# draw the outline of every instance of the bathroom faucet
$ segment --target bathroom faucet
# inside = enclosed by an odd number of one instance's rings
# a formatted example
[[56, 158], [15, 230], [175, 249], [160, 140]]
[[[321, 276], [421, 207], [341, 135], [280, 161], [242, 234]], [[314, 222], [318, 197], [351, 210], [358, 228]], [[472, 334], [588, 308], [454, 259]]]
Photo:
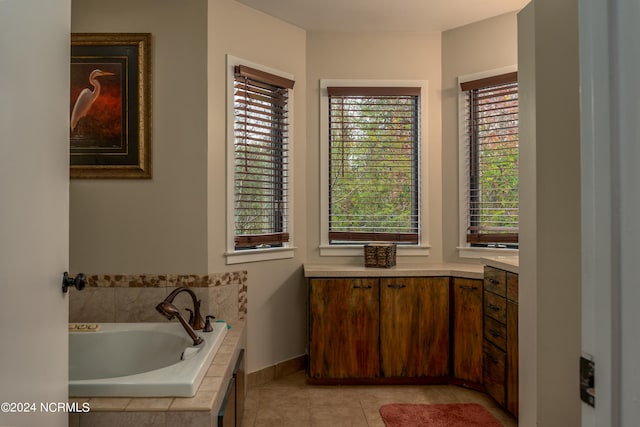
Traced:
[[[205, 323], [200, 312], [200, 303], [195, 294], [191, 289], [184, 287], [180, 287], [171, 292], [163, 301], [156, 306], [156, 310], [170, 320], [174, 317], [177, 317], [183, 327], [193, 341], [196, 346], [204, 341], [201, 337], [197, 336], [194, 330], [200, 330], [204, 328]], [[189, 310], [191, 314], [189, 323], [186, 321], [177, 308], [173, 305], [173, 301], [177, 295], [182, 292], [186, 292], [190, 294], [193, 302], [193, 311]]]

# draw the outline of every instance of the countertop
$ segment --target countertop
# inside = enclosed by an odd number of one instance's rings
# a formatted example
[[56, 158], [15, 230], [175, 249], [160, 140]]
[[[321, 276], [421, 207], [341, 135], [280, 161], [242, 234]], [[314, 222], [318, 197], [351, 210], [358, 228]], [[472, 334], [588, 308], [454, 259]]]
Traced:
[[446, 276], [477, 279], [482, 279], [484, 266], [486, 265], [518, 274], [519, 256], [488, 256], [480, 258], [480, 263], [475, 264], [465, 263], [441, 263], [401, 264], [388, 268], [375, 268], [362, 265], [318, 264], [304, 264], [304, 276], [308, 278], [317, 277], [431, 277]]
[[304, 264], [304, 275], [309, 278], [312, 277], [430, 277], [447, 276], [476, 279], [483, 279], [483, 264], [445, 263], [424, 263], [422, 264], [401, 264], [388, 268], [381, 268], [365, 267], [361, 265], [312, 264]]
[[486, 265], [518, 274], [519, 272], [519, 256], [493, 256], [491, 257], [484, 257], [480, 260]]

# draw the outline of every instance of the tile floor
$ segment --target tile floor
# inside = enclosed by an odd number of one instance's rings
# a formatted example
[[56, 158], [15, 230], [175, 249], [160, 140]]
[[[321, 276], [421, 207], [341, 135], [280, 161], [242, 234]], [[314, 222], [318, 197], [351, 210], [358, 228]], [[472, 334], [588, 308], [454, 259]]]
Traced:
[[306, 384], [304, 371], [300, 371], [283, 378], [248, 390], [243, 420], [243, 427], [285, 426], [298, 427], [310, 426], [317, 427], [361, 426], [366, 427], [385, 427], [378, 411], [380, 406], [389, 403], [440, 403], [471, 402], [483, 404], [505, 427], [517, 426], [516, 420], [496, 406], [492, 399], [482, 393], [456, 386], [411, 386], [312, 386]]

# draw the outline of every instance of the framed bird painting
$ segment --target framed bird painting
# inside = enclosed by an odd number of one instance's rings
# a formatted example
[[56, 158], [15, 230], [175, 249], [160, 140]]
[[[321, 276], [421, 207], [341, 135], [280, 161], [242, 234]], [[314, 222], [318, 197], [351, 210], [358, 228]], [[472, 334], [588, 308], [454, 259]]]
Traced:
[[69, 115], [70, 143], [70, 178], [151, 178], [151, 33], [71, 33], [71, 77]]

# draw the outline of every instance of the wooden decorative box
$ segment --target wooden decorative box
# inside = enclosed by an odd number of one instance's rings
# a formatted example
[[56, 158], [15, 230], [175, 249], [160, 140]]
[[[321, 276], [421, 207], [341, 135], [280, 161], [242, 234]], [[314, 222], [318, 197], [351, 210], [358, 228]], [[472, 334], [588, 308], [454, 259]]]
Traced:
[[371, 243], [364, 246], [365, 267], [389, 268], [396, 265], [396, 243]]

